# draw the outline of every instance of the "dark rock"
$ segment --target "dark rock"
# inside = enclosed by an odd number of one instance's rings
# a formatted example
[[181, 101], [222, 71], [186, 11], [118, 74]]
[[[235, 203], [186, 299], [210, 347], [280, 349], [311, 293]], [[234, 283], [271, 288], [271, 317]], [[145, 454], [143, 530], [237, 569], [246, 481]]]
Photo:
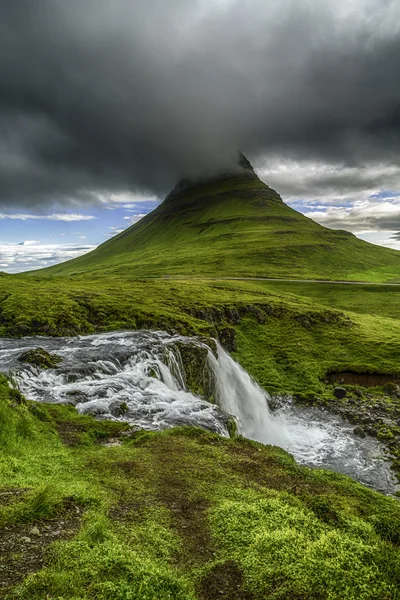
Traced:
[[61, 357], [55, 354], [50, 354], [44, 349], [39, 347], [35, 349], [26, 351], [21, 355], [18, 358], [19, 361], [25, 363], [33, 365], [43, 369], [48, 369], [56, 367], [58, 363], [62, 361]]
[[225, 311], [227, 321], [232, 324], [239, 324], [241, 320], [241, 318], [239, 312], [235, 309], [231, 308], [227, 308]]
[[366, 437], [366, 435], [362, 427], [358, 426], [354, 428], [353, 433], [359, 437], [364, 438]]
[[344, 388], [340, 387], [336, 387], [334, 390], [334, 394], [335, 398], [339, 399], [343, 399], [346, 395], [347, 394], [347, 390]]
[[209, 346], [215, 355], [217, 351], [215, 341], [207, 339], [206, 342], [207, 346], [193, 343], [177, 342], [176, 347], [179, 352], [185, 376], [185, 382], [186, 388], [192, 392], [201, 396], [209, 401], [213, 400], [215, 389], [215, 384], [214, 375], [208, 360]]
[[399, 386], [396, 384], [392, 382], [388, 382], [384, 387], [384, 391], [388, 394], [392, 396], [392, 395], [396, 395], [399, 391]]
[[360, 398], [364, 395], [363, 394], [362, 390], [358, 389], [357, 388], [354, 392], [355, 395], [359, 398]]
[[120, 418], [118, 417], [123, 417], [127, 413], [129, 409], [127, 404], [125, 403], [127, 402], [119, 401], [115, 401], [110, 404], [109, 409], [110, 414], [115, 417]]
[[218, 337], [221, 344], [228, 352], [236, 351], [237, 347], [236, 340], [236, 333], [234, 329], [230, 327], [226, 327], [218, 330]]

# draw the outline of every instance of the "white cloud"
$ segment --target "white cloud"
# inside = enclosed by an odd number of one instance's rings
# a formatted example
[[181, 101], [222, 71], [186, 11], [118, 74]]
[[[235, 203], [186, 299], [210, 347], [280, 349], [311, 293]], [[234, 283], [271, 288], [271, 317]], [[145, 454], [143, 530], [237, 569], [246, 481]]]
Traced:
[[373, 163], [362, 166], [352, 166], [309, 161], [295, 161], [281, 158], [276, 160], [260, 161], [257, 171], [260, 177], [269, 185], [280, 193], [284, 201], [295, 206], [305, 201], [309, 203], [315, 202], [321, 205], [328, 205], [335, 204], [342, 205], [346, 202], [353, 202], [365, 200], [384, 191], [392, 191], [395, 199], [396, 193], [400, 188], [400, 167], [396, 165]]
[[[121, 192], [109, 194], [99, 194], [96, 196], [98, 201], [100, 201], [102, 204], [109, 205], [105, 208], [112, 209], [121, 207], [124, 208], [131, 208], [132, 205], [145, 203], [148, 202], [159, 202], [160, 200], [157, 196], [150, 192], [146, 194], [147, 193], [137, 193], [129, 191], [121, 191]], [[111, 206], [114, 204], [115, 206]]]
[[80, 256], [95, 248], [95, 245], [61, 244], [47, 244], [32, 240], [27, 240], [19, 243], [0, 243], [0, 267], [10, 273], [14, 273], [46, 267], [55, 264]]
[[400, 231], [400, 197], [394, 201], [378, 201], [373, 199], [360, 202], [356, 202], [350, 207], [331, 206], [323, 210], [312, 210], [304, 214], [310, 218], [325, 226], [336, 229], [345, 229], [358, 234], [380, 231]]
[[127, 221], [128, 221], [127, 225], [130, 226], [136, 223], [148, 214], [149, 213], [139, 213], [141, 214], [137, 214], [130, 216], [126, 216], [122, 218]]
[[8, 219], [15, 220], [39, 220], [62, 221], [68, 222], [81, 221], [86, 221], [96, 219], [97, 217], [90, 215], [85, 215], [77, 213], [57, 213], [46, 215], [33, 214], [17, 213], [0, 213], [0, 220]]

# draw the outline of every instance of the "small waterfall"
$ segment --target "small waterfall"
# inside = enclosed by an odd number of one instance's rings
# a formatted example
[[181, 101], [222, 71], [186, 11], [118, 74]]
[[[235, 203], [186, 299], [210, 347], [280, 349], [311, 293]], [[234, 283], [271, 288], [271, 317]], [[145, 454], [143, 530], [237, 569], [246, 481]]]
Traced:
[[209, 351], [209, 359], [215, 376], [217, 401], [222, 410], [229, 414], [234, 415], [238, 419], [239, 432], [250, 439], [280, 446], [287, 446], [287, 438], [286, 423], [284, 417], [276, 415], [271, 415], [268, 405], [269, 395], [250, 376], [239, 364], [234, 361], [221, 345], [217, 343], [218, 359]]
[[[227, 437], [229, 421], [232, 415], [237, 419], [240, 433], [244, 436], [264, 443], [278, 445], [291, 452], [300, 463], [341, 472], [381, 491], [392, 492], [397, 489], [390, 467], [377, 440], [370, 438], [360, 439], [353, 435], [353, 426], [332, 415], [314, 408], [302, 408], [289, 403], [279, 411], [270, 412], [268, 405], [269, 395], [217, 344], [217, 358], [201, 339], [169, 335], [163, 332], [138, 331], [134, 332], [117, 332], [71, 338], [44, 338], [0, 339], [0, 371], [11, 372], [19, 388], [30, 400], [74, 405], [79, 412], [93, 415], [97, 418], [127, 421], [136, 427], [151, 430], [159, 430], [179, 425], [188, 425], [206, 429]], [[204, 369], [214, 380], [214, 393], [218, 406], [187, 390], [188, 382], [180, 350], [186, 345], [199, 350], [201, 358], [196, 367], [200, 369], [204, 359]], [[39, 346], [50, 352], [56, 352], [63, 360], [56, 368], [45, 371], [19, 362], [18, 358], [23, 352]]]

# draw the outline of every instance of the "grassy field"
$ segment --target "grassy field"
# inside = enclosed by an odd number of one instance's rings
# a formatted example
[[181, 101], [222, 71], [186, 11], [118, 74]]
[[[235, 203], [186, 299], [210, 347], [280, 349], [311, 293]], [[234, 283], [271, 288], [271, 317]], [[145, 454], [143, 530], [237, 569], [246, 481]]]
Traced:
[[125, 424], [98, 421], [77, 414], [72, 408], [27, 403], [0, 375], [0, 561], [1, 572], [0, 597], [9, 599], [48, 600], [171, 600], [260, 599], [291, 600], [295, 598], [396, 600], [400, 586], [400, 502], [373, 492], [343, 476], [298, 466], [285, 451], [238, 438], [229, 440], [197, 429], [179, 428], [158, 433], [136, 433], [127, 438]]
[[[323, 382], [328, 372], [346, 370], [375, 373], [400, 374], [400, 322], [397, 318], [396, 293], [392, 288], [352, 288], [335, 286], [288, 284], [264, 282], [137, 280], [130, 281], [113, 277], [101, 280], [60, 277], [48, 278], [3, 275], [0, 279], [0, 335], [73, 335], [121, 329], [149, 328], [234, 339], [234, 345], [229, 348], [248, 371], [269, 391], [308, 392], [315, 394], [331, 393], [332, 389]], [[333, 301], [327, 300], [327, 288]]]
[[225, 276], [260, 276], [335, 279], [369, 281], [400, 281], [400, 252], [367, 243], [344, 231], [337, 231], [325, 228], [287, 206], [277, 193], [255, 177], [239, 177], [210, 183], [170, 196], [153, 212], [131, 227], [83, 257], [46, 269], [49, 275], [74, 275], [84, 274], [101, 278], [111, 276], [128, 277], [192, 275]]

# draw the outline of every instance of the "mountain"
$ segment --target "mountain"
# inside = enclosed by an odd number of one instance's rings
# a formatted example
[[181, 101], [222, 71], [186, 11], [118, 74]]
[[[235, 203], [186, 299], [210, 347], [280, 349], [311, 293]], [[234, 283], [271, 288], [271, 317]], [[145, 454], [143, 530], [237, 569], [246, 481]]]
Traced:
[[286, 205], [277, 192], [260, 180], [247, 159], [240, 154], [237, 169], [200, 182], [180, 181], [156, 209], [138, 222], [86, 255], [44, 270], [50, 275], [117, 275], [133, 277], [156, 276], [266, 277], [357, 280], [364, 281], [400, 281], [400, 252], [371, 244], [356, 238], [352, 233], [325, 228]]

